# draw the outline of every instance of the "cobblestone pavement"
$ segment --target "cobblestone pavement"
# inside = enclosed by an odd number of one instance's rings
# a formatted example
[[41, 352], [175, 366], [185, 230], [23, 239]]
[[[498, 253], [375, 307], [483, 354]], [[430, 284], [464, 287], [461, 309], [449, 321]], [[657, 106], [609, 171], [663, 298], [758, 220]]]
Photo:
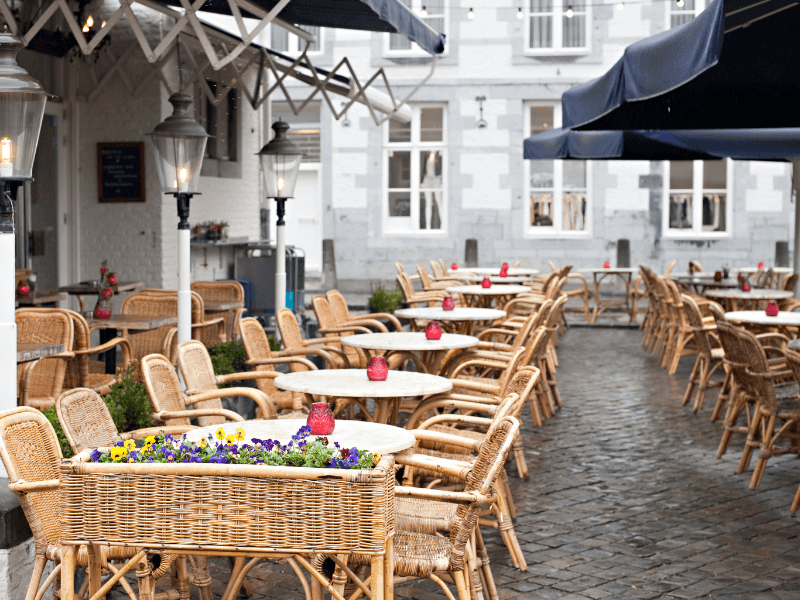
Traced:
[[[514, 568], [496, 532], [485, 533], [500, 598], [553, 599], [712, 598], [722, 600], [800, 600], [800, 527], [788, 510], [800, 479], [800, 462], [792, 456], [771, 459], [759, 489], [748, 490], [750, 473], [735, 475], [744, 436], [734, 437], [727, 455], [719, 461], [715, 456], [721, 425], [709, 423], [713, 394], [700, 414], [694, 415], [679, 403], [693, 360], [685, 357], [677, 374], [671, 378], [641, 346], [640, 332], [630, 330], [573, 328], [563, 336], [559, 350], [559, 387], [565, 406], [539, 430], [526, 421], [523, 433], [531, 476], [525, 481], [510, 477], [518, 512], [516, 530], [529, 567], [525, 573]], [[287, 564], [262, 563], [250, 573], [254, 599], [301, 600], [303, 591]], [[431, 582], [416, 582], [396, 587], [396, 597], [424, 600], [445, 598]], [[215, 593], [220, 595], [227, 577], [227, 564], [220, 560], [212, 565]]]

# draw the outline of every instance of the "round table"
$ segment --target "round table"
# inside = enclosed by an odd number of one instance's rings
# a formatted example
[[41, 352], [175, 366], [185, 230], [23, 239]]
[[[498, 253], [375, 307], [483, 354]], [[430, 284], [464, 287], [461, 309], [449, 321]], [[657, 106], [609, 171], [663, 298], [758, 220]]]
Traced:
[[[456, 270], [448, 269], [448, 273], [454, 275], [461, 276], [462, 274], [471, 273], [482, 275], [497, 275], [500, 271], [500, 266], [495, 267], [480, 267], [470, 268], [464, 267]], [[534, 276], [540, 274], [540, 270], [529, 268], [509, 268], [507, 272], [509, 276]]]
[[[336, 421], [334, 432], [327, 436], [330, 445], [336, 442], [343, 447], [353, 447], [381, 454], [392, 454], [412, 447], [415, 442], [414, 434], [404, 429], [380, 423], [340, 419]], [[253, 444], [252, 439], [275, 439], [285, 445], [307, 421], [303, 419], [273, 419], [271, 420], [251, 420], [243, 422], [234, 422], [198, 428], [187, 433], [186, 439], [195, 442], [210, 435], [215, 436], [216, 431], [221, 427], [228, 434], [233, 434], [238, 427], [245, 431], [245, 443]]]
[[730, 311], [738, 311], [739, 302], [754, 302], [768, 300], [772, 300], [777, 301], [793, 297], [793, 292], [786, 290], [779, 290], [758, 288], [745, 292], [739, 289], [707, 290], [704, 295], [713, 299], [719, 299], [725, 301]]
[[457, 334], [472, 335], [476, 322], [485, 321], [492, 321], [505, 317], [507, 312], [495, 309], [460, 307], [447, 311], [439, 307], [416, 307], [418, 308], [397, 309], [394, 314], [400, 317], [410, 319], [413, 327], [415, 319], [429, 321], [433, 320], [440, 321], [445, 324], [454, 323]]
[[[743, 267], [732, 269], [738, 272], [747, 273], [755, 273], [760, 270], [765, 271], [771, 268], [766, 266], [760, 269], [757, 267]], [[771, 267], [774, 273], [783, 274], [793, 273], [793, 268], [789, 267]]]
[[[594, 323], [598, 315], [608, 308], [617, 307], [623, 307], [633, 321], [632, 308], [629, 301], [630, 297], [630, 288], [633, 274], [639, 271], [635, 268], [604, 268], [594, 268], [580, 269], [580, 273], [587, 273], [592, 274], [594, 287], [595, 305], [592, 315], [591, 322]], [[600, 294], [600, 284], [606, 277], [612, 275], [620, 279], [625, 284], [625, 293], [624, 300], [615, 300], [603, 299]]]
[[341, 337], [340, 341], [342, 345], [369, 350], [377, 350], [386, 351], [385, 356], [387, 360], [394, 355], [416, 355], [415, 364], [427, 373], [439, 373], [442, 359], [449, 350], [470, 348], [478, 345], [479, 341], [475, 336], [443, 333], [439, 340], [428, 340], [423, 332], [392, 332], [390, 333], [380, 333], [358, 334]]
[[471, 304], [475, 303], [475, 307], [490, 308], [495, 300], [504, 305], [510, 299], [519, 294], [533, 292], [529, 286], [521, 285], [493, 285], [487, 289], [479, 285], [461, 286], [446, 287], [446, 291], [452, 294], [459, 294], [473, 297]]
[[750, 310], [746, 311], [734, 311], [725, 313], [725, 318], [733, 323], [748, 326], [752, 326], [757, 330], [763, 327], [774, 327], [791, 338], [794, 335], [786, 328], [793, 327], [800, 327], [800, 313], [787, 311], [780, 311], [777, 316], [773, 317], [767, 316], [764, 310]]
[[693, 287], [696, 293], [701, 295], [708, 289], [734, 288], [739, 287], [740, 283], [737, 279], [729, 278], [716, 281], [713, 276], [696, 276], [685, 274], [677, 274], [670, 277], [677, 282]]
[[[351, 399], [357, 403], [366, 416], [374, 422], [383, 423], [396, 423], [400, 399], [404, 397], [420, 397], [450, 391], [453, 386], [449, 379], [429, 374], [390, 370], [386, 381], [369, 381], [365, 369], [338, 369], [297, 372], [281, 375], [274, 380], [274, 385], [279, 389], [303, 393], [309, 396], [322, 396]], [[370, 414], [364, 401], [368, 398], [372, 398], [376, 405], [375, 415]]]

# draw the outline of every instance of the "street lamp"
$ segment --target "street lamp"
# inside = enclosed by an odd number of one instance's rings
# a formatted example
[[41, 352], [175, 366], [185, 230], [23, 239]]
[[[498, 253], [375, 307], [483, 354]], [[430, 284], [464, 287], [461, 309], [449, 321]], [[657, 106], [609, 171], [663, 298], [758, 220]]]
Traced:
[[296, 182], [303, 153], [298, 147], [289, 140], [286, 134], [289, 128], [288, 124], [280, 120], [272, 125], [275, 135], [271, 141], [264, 146], [258, 154], [261, 158], [263, 174], [267, 197], [275, 198], [277, 205], [276, 254], [275, 295], [275, 314], [285, 306], [286, 296], [285, 249], [285, 224], [284, 220], [286, 199], [293, 197]]
[[16, 387], [6, 383], [16, 381], [16, 339], [14, 274], [15, 264], [15, 235], [13, 203], [16, 199], [19, 186], [25, 182], [32, 180], [32, 170], [46, 102], [50, 96], [39, 83], [17, 64], [16, 55], [23, 45], [20, 38], [8, 32], [0, 32], [0, 349], [0, 381], [5, 382], [0, 393], [0, 411], [16, 407]]
[[188, 112], [193, 100], [188, 94], [177, 92], [168, 99], [173, 106], [173, 113], [157, 126], [151, 134], [153, 141], [158, 172], [163, 193], [176, 196], [177, 201], [179, 246], [178, 301], [178, 343], [191, 339], [190, 243], [190, 227], [188, 221], [191, 197], [197, 193], [199, 178], [207, 140], [210, 137], [202, 126], [191, 117]]

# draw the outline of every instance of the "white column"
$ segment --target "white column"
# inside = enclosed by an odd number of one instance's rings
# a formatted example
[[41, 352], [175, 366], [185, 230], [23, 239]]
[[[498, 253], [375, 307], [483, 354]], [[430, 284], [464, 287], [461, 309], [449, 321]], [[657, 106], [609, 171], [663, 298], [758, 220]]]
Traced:
[[[17, 403], [16, 376], [16, 364], [17, 341], [15, 317], [15, 233], [0, 233], [0, 411], [16, 408]], [[5, 476], [3, 471], [0, 476]]]
[[178, 344], [192, 339], [191, 328], [191, 301], [190, 278], [190, 229], [178, 229], [179, 242], [178, 253], [179, 266], [178, 279]]
[[[793, 254], [792, 258], [793, 262], [793, 269], [795, 273], [800, 273], [800, 160], [796, 159], [791, 160], [793, 170], [792, 177], [792, 187], [795, 197], [795, 214], [794, 227]], [[795, 298], [800, 298], [800, 284], [795, 288]]]
[[276, 318], [279, 311], [285, 307], [286, 295], [285, 248], [285, 225], [279, 222], [276, 228], [276, 262], [275, 285], [275, 310]]

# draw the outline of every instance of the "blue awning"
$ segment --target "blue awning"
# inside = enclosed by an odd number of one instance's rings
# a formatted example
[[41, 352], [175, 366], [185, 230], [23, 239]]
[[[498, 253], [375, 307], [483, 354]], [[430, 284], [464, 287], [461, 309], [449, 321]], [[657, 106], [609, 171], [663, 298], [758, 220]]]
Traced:
[[562, 97], [563, 127], [597, 130], [778, 128], [783, 127], [800, 127], [800, 88], [798, 84], [797, 65], [800, 61], [800, 5], [794, 0], [714, 0], [701, 14], [689, 22], [626, 47], [622, 58], [603, 76], [568, 90]]
[[[440, 54], [444, 51], [445, 35], [435, 31], [414, 14], [401, 0], [291, 0], [278, 15], [283, 20], [296, 25], [400, 33], [417, 43], [422, 49], [431, 54]], [[227, 0], [206, 0], [201, 10], [226, 15], [232, 14]], [[277, 4], [277, 0], [251, 0], [268, 12]], [[180, 6], [179, 0], [159, 0], [160, 2], [174, 6]], [[242, 15], [249, 16], [253, 15], [242, 10]]]

